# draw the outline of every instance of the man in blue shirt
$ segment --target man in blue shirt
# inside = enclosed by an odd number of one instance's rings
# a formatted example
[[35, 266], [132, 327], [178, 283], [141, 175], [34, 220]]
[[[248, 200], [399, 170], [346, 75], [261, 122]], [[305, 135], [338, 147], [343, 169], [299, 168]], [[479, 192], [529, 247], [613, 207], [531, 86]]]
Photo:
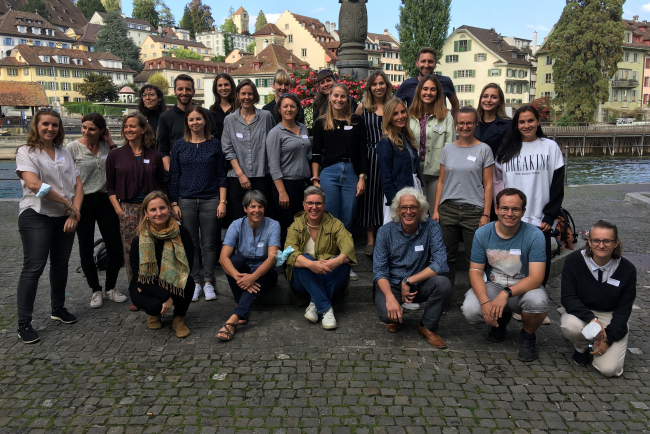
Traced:
[[[464, 303], [461, 309], [467, 320], [473, 324], [488, 323], [491, 327], [487, 338], [491, 342], [497, 343], [506, 340], [506, 328], [514, 312], [521, 314], [523, 326], [520, 336], [519, 361], [530, 362], [537, 359], [535, 331], [542, 323], [548, 312], [548, 297], [542, 285], [546, 264], [546, 246], [543, 232], [537, 227], [521, 221], [526, 209], [526, 195], [518, 189], [509, 188], [501, 191], [496, 198], [496, 209], [498, 221], [483, 226], [476, 231], [473, 242], [469, 274], [471, 289], [466, 293]], [[487, 283], [483, 277], [484, 271], [487, 276]]]
[[[418, 76], [407, 79], [400, 86], [394, 96], [406, 102], [409, 107], [412, 104], [415, 91], [418, 85], [420, 78], [433, 73], [436, 66], [436, 50], [430, 47], [422, 47], [417, 54], [416, 66], [419, 72]], [[448, 76], [436, 75], [441, 84], [445, 97], [450, 101], [452, 116], [455, 120], [455, 116], [460, 107], [458, 98], [456, 94], [453, 82]]]
[[423, 194], [411, 187], [406, 187], [397, 193], [391, 204], [392, 221], [384, 225], [378, 230], [373, 260], [374, 284], [374, 298], [380, 320], [385, 324], [389, 332], [395, 333], [399, 330], [402, 319], [401, 303], [412, 302], [426, 302], [424, 313], [418, 327], [418, 334], [426, 338], [431, 345], [437, 348], [446, 348], [444, 341], [436, 332], [440, 318], [451, 297], [452, 287], [448, 278], [439, 274], [448, 272], [446, 253], [439, 224], [426, 216], [429, 205]]

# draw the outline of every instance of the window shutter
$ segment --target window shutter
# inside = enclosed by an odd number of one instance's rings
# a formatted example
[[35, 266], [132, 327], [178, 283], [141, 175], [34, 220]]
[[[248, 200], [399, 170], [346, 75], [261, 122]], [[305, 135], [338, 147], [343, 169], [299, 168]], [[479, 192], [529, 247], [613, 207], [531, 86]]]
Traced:
[[502, 75], [502, 71], [499, 67], [498, 72], [498, 76], [501, 76]]
[[492, 69], [488, 69], [488, 77], [492, 77]]
[[474, 92], [475, 90], [475, 86], [473, 83], [471, 86], [471, 92]]
[[470, 106], [474, 107], [474, 100], [470, 100], [469, 103], [470, 101]]
[[470, 40], [468, 40], [467, 43], [467, 50], [468, 52], [471, 51], [471, 45], [472, 41]]
[[59, 90], [59, 82], [54, 83], [56, 84], [56, 90]]
[[445, 63], [449, 63], [449, 55], [446, 55], [445, 58]]
[[454, 41], [454, 52], [458, 52], [459, 50], [459, 43], [458, 41]]
[[551, 82], [553, 85], [554, 81], [553, 76], [551, 73]]
[[474, 78], [476, 77], [476, 70], [471, 70], [471, 77]]
[[458, 72], [459, 71], [454, 71], [453, 73], [453, 77], [456, 78], [457, 78]]
[[478, 54], [474, 54], [474, 61], [477, 62], [478, 60]]

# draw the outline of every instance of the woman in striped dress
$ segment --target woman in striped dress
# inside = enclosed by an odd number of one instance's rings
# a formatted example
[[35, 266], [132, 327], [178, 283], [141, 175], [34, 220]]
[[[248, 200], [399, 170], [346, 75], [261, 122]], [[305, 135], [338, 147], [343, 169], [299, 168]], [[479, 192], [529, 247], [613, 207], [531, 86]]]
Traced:
[[366, 128], [367, 150], [370, 169], [366, 186], [366, 193], [359, 198], [357, 220], [359, 225], [366, 228], [367, 234], [367, 245], [364, 252], [371, 257], [374, 251], [376, 229], [383, 224], [383, 193], [380, 182], [378, 160], [376, 150], [376, 146], [382, 135], [382, 119], [385, 103], [392, 99], [392, 85], [385, 73], [381, 71], [376, 71], [367, 79], [362, 104], [357, 107], [356, 114], [363, 116]]

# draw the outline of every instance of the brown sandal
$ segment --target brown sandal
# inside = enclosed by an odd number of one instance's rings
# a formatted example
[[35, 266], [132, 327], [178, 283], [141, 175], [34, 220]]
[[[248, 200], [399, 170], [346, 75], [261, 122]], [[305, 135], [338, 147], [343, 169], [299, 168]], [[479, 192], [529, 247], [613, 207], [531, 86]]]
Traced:
[[[239, 324], [230, 323], [226, 323], [219, 331], [217, 335], [217, 338], [222, 341], [227, 342], [232, 340], [234, 336], [234, 332], [235, 332], [238, 325]], [[224, 334], [228, 337], [224, 338], [219, 336], [219, 334]], [[228, 329], [228, 325], [229, 326], [233, 327], [233, 332], [232, 332]], [[225, 329], [225, 331], [222, 330]]]

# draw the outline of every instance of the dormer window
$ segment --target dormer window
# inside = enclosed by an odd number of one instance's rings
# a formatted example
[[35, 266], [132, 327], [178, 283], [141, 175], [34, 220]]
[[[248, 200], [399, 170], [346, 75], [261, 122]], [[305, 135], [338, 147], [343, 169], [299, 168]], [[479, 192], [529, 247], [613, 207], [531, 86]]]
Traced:
[[26, 26], [24, 26], [20, 25], [16, 27], [18, 27], [18, 32], [23, 33], [27, 33], [27, 29]]
[[50, 56], [46, 55], [43, 55], [39, 56], [40, 60], [45, 63], [49, 63], [50, 61]]
[[68, 61], [70, 60], [69, 56], [56, 56], [58, 57], [57, 62], [60, 64], [67, 64], [71, 63]]
[[73, 63], [77, 65], [82, 65], [83, 63], [82, 59], [77, 58], [73, 58], [75, 59], [72, 59]]
[[42, 25], [42, 21], [38, 20], [35, 22], [39, 25]]

